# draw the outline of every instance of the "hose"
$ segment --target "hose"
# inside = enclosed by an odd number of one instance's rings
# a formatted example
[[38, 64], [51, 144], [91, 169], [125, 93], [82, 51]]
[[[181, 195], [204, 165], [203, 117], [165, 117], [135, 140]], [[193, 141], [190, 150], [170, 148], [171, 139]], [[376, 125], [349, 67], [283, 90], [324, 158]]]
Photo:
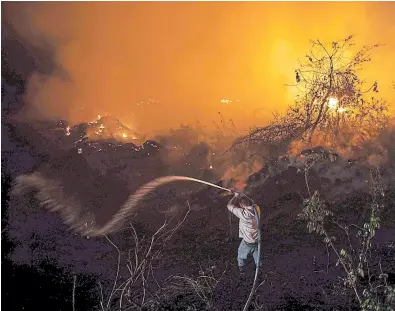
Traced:
[[129, 196], [116, 214], [106, 223], [99, 228], [95, 223], [94, 216], [87, 213], [81, 215], [74, 206], [75, 205], [69, 198], [65, 198], [59, 190], [63, 187], [55, 180], [48, 179], [39, 172], [32, 173], [34, 174], [18, 176], [13, 191], [14, 194], [20, 194], [24, 192], [28, 189], [35, 188], [39, 190], [36, 197], [46, 209], [52, 212], [60, 212], [63, 221], [75, 231], [85, 236], [96, 237], [114, 233], [126, 222], [127, 218], [137, 210], [138, 205], [144, 197], [160, 186], [171, 182], [180, 181], [192, 181], [211, 186], [225, 191], [232, 192], [232, 190], [201, 180], [189, 177], [181, 176], [166, 176], [155, 179], [145, 184]]
[[[20, 194], [28, 188], [33, 187], [39, 189], [37, 196], [42, 205], [46, 207], [49, 211], [59, 211], [65, 223], [69, 225], [74, 230], [84, 235], [93, 237], [106, 235], [115, 232], [126, 220], [135, 209], [140, 201], [148, 194], [158, 187], [171, 182], [180, 181], [193, 181], [226, 191], [234, 193], [234, 191], [205, 181], [189, 177], [181, 176], [166, 176], [155, 179], [145, 184], [134, 193], [130, 195], [121, 208], [112, 218], [112, 219], [101, 227], [96, 227], [92, 219], [89, 220], [76, 213], [66, 199], [60, 196], [56, 188], [56, 181], [45, 178], [42, 174], [36, 172], [29, 175], [24, 175], [16, 177], [16, 183], [13, 192], [15, 194]], [[253, 202], [254, 210], [254, 214], [257, 222], [258, 234], [258, 257], [260, 262], [261, 243], [260, 220], [257, 210], [257, 206], [252, 199], [243, 194], [246, 197]], [[243, 311], [247, 310], [250, 304], [256, 288], [257, 278], [259, 270], [259, 263], [256, 267], [254, 283]]]

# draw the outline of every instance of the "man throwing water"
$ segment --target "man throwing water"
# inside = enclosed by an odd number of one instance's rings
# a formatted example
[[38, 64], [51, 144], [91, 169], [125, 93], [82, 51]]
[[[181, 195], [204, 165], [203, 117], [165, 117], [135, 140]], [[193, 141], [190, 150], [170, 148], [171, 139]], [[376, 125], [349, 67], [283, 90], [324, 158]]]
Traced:
[[256, 265], [262, 267], [258, 252], [258, 227], [254, 212], [253, 202], [241, 193], [235, 192], [234, 197], [229, 202], [227, 206], [228, 210], [234, 214], [235, 216], [239, 218], [239, 237], [242, 238], [238, 251], [237, 261], [241, 279], [245, 279], [247, 260], [250, 254], [252, 255]]

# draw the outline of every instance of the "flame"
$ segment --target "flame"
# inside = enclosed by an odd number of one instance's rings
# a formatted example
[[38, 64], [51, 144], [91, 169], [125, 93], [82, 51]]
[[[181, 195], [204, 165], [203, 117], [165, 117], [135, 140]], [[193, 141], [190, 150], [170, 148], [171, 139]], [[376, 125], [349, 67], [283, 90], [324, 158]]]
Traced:
[[287, 155], [292, 156], [298, 156], [304, 149], [318, 146], [329, 149], [335, 150], [340, 155], [346, 158], [359, 158], [368, 153], [368, 149], [373, 150], [372, 146], [364, 150], [368, 145], [373, 146], [373, 144], [377, 154], [382, 148], [378, 140], [381, 134], [379, 127], [370, 126], [366, 127], [361, 127], [357, 130], [349, 130], [346, 128], [340, 128], [340, 133], [336, 140], [328, 140], [324, 132], [318, 131], [315, 132], [312, 138], [311, 145], [308, 144], [304, 141], [298, 140], [291, 143], [288, 150]]
[[[150, 22], [150, 36], [140, 35], [151, 10], [151, 3], [145, 2], [116, 3], [105, 5], [90, 3], [43, 3], [31, 9], [24, 3], [8, 3], [6, 17], [27, 45], [26, 39], [46, 50], [49, 45], [54, 60], [71, 80], [60, 78], [56, 72], [46, 76], [38, 71], [32, 75], [26, 90], [27, 102], [32, 103], [32, 110], [46, 117], [58, 116], [74, 124], [94, 120], [98, 113], [111, 114], [120, 117], [134, 113], [139, 132], [161, 135], [170, 128], [178, 127], [180, 123], [193, 124], [198, 120], [210, 128], [210, 136], [216, 136], [216, 128], [212, 121], [213, 116], [221, 109], [227, 112], [226, 119], [232, 118], [243, 132], [271, 121], [272, 112], [283, 114], [289, 105], [294, 103], [294, 88], [283, 87], [294, 82], [294, 68], [298, 68], [298, 58], [303, 57], [310, 47], [309, 39], [314, 38], [328, 42], [350, 33], [361, 34], [356, 39], [357, 44], [335, 69], [345, 65], [361, 45], [382, 42], [388, 45], [372, 53], [373, 62], [363, 69], [363, 77], [377, 79], [382, 86], [379, 94], [385, 98], [394, 98], [390, 85], [395, 76], [382, 68], [391, 68], [395, 66], [392, 4], [388, 2], [313, 3], [293, 2], [285, 7], [275, 1], [242, 3], [169, 2], [158, 5], [155, 16]], [[133, 103], [139, 99], [148, 101], [148, 94], [152, 102], [139, 109]], [[114, 35], [127, 30], [129, 35], [118, 43]], [[310, 14], [315, 15], [323, 11], [329, 12], [317, 20], [309, 18]], [[264, 106], [264, 113], [257, 119], [253, 111]], [[153, 99], [158, 99], [164, 103], [151, 108]], [[273, 15], [280, 10], [284, 19], [279, 20]], [[194, 33], [195, 40], [183, 40], [190, 33]], [[230, 104], [220, 103], [222, 98], [234, 101]], [[75, 16], [72, 27], [68, 27], [70, 16]], [[155, 72], [155, 78], [150, 80], [146, 73]], [[218, 48], [213, 48], [217, 38], [221, 38]], [[243, 104], [235, 104], [236, 97], [242, 99]], [[104, 88], [101, 83], [104, 75], [107, 79]], [[163, 118], [168, 111], [173, 111], [169, 117]], [[58, 103], [54, 105], [52, 100], [56, 95]], [[273, 29], [269, 32], [262, 33], [262, 29]], [[99, 41], [103, 48], [96, 48]], [[197, 44], [199, 52], [200, 58], [196, 54]]]
[[244, 189], [247, 185], [247, 183], [243, 181], [237, 181], [234, 186], [236, 191], [243, 191]]
[[66, 130], [66, 134], [64, 135], [69, 136], [70, 136], [71, 132], [70, 134], [70, 126], [67, 126]]
[[263, 168], [263, 164], [256, 160], [251, 164], [244, 162], [238, 165], [233, 167], [229, 167], [225, 172], [221, 179], [225, 182], [224, 186], [227, 187], [233, 188], [238, 191], [242, 191], [246, 187], [249, 176], [257, 172]]
[[[220, 102], [225, 104], [229, 104], [233, 102], [232, 100], [228, 99], [221, 99]], [[237, 100], [234, 101], [238, 103], [241, 101], [237, 99]]]
[[328, 103], [328, 105], [330, 109], [334, 109], [334, 111], [337, 107], [338, 103], [339, 102], [337, 98], [331, 97], [330, 96]]
[[328, 101], [328, 106], [330, 109], [335, 111], [339, 113], [343, 113], [348, 110], [347, 109], [343, 107], [339, 107], [339, 101], [338, 99], [334, 97], [330, 97]]
[[122, 137], [125, 138], [129, 137], [126, 135], [128, 134], [123, 133], [122, 132]]
[[221, 103], [227, 104], [232, 103], [232, 100], [225, 99], [221, 99]]
[[97, 122], [101, 119], [101, 115], [99, 114], [98, 113], [97, 117], [98, 118], [92, 121], [88, 122], [90, 124], [94, 124], [99, 123]]

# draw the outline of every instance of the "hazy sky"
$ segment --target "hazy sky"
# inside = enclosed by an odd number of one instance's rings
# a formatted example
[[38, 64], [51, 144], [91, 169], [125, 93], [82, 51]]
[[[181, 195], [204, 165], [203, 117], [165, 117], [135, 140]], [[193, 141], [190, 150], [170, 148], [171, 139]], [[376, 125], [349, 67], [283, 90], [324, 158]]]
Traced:
[[[198, 121], [208, 125], [219, 120], [219, 110], [227, 119], [234, 118], [237, 127], [247, 127], [261, 123], [276, 110], [281, 112], [290, 102], [293, 93], [283, 84], [293, 81], [297, 57], [303, 58], [308, 48], [310, 38], [330, 42], [355, 33], [357, 45], [380, 43], [387, 45], [373, 54], [373, 62], [363, 74], [372, 80], [378, 79], [382, 96], [394, 98], [394, 92], [389, 88], [395, 77], [395, 2], [352, 2], [348, 3], [336, 2], [270, 2], [194, 2], [148, 2], [64, 2], [60, 3], [8, 3], [4, 6], [16, 29], [24, 38], [41, 47], [49, 47], [55, 51], [56, 62], [63, 71], [60, 75], [58, 70], [51, 77], [33, 76], [31, 82], [28, 97], [30, 104], [47, 116], [58, 115], [73, 122], [90, 121], [98, 115], [111, 114], [119, 118], [138, 131], [158, 130]], [[136, 106], [136, 102], [141, 100], [147, 102], [149, 98], [160, 103]], [[241, 101], [226, 105], [220, 102], [222, 98]]]

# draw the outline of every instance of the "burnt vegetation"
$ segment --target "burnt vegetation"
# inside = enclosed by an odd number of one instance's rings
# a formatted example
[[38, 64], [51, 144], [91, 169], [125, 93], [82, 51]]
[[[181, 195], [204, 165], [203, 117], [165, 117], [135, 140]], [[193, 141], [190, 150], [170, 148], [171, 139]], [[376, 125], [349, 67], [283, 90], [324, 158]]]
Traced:
[[388, 124], [388, 102], [378, 96], [379, 88], [377, 82], [370, 84], [359, 75], [363, 69], [363, 65], [371, 61], [371, 52], [381, 47], [381, 45], [364, 46], [356, 53], [352, 54], [356, 46], [352, 35], [344, 39], [327, 44], [317, 40], [312, 40], [310, 49], [304, 58], [298, 61], [299, 66], [295, 70], [295, 84], [287, 86], [297, 89], [297, 96], [294, 104], [290, 106], [283, 115], [275, 115], [271, 123], [266, 126], [257, 128], [246, 136], [238, 138], [231, 148], [250, 148], [263, 149], [277, 157], [281, 155], [289, 146], [293, 142], [298, 141], [302, 142], [304, 147], [313, 147], [325, 142], [325, 147], [336, 149], [343, 149], [349, 146], [360, 151], [365, 142], [371, 142]]
[[[312, 39], [310, 49], [295, 70], [295, 84], [287, 86], [297, 89], [298, 97], [283, 115], [275, 115], [268, 125], [251, 130], [248, 135], [235, 139], [230, 149], [221, 155], [222, 142], [235, 138], [237, 131], [232, 121], [226, 122], [222, 117], [216, 135], [209, 135], [202, 126], [184, 126], [139, 147], [126, 143], [127, 152], [114, 142], [110, 153], [101, 141], [93, 143], [85, 140], [69, 152], [59, 150], [51, 163], [42, 165], [36, 170], [48, 179], [57, 180], [63, 187], [55, 190], [97, 207], [101, 204], [120, 206], [129, 189], [137, 188], [126, 182], [133, 176], [133, 182], [150, 181], [150, 169], [161, 175], [184, 174], [230, 186], [229, 180], [218, 181], [217, 174], [223, 176], [227, 166], [243, 163], [248, 167], [257, 157], [264, 167], [249, 176], [245, 191], [263, 210], [263, 246], [264, 276], [255, 294], [250, 310], [395, 310], [395, 287], [394, 272], [395, 241], [391, 238], [395, 224], [395, 134], [388, 111], [390, 103], [380, 97], [378, 82], [369, 83], [359, 77], [365, 63], [372, 61], [370, 53], [380, 48], [380, 44], [364, 46], [357, 51], [353, 36], [341, 40], [328, 43]], [[176, 186], [160, 190], [148, 199], [138, 215], [124, 228], [112, 236], [103, 237], [114, 251], [112, 280], [89, 279], [90, 292], [95, 296], [82, 308], [86, 310], [241, 310], [247, 297], [250, 284], [241, 287], [236, 285], [237, 220], [228, 216], [225, 206], [229, 198], [217, 190]], [[83, 291], [88, 292], [80, 275], [69, 279], [69, 309], [81, 309]], [[78, 147], [88, 159], [94, 157], [106, 170], [100, 172], [77, 153]], [[91, 199], [99, 189], [105, 194], [101, 200]], [[31, 195], [40, 204], [40, 192]], [[152, 215], [152, 210], [164, 213]], [[213, 163], [216, 174], [209, 167]], [[65, 139], [63, 132], [58, 136]], [[10, 184], [9, 178], [3, 183]]]

